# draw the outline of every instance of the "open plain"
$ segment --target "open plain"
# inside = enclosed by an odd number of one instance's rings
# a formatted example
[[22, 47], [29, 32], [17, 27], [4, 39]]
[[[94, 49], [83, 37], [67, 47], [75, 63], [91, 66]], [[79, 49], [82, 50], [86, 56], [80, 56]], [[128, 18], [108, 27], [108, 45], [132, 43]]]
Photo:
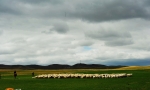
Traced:
[[[126, 67], [115, 69], [69, 69], [51, 70], [24, 70], [20, 69], [16, 70], [18, 75], [16, 80], [15, 78], [14, 80], [13, 73], [14, 69], [1, 69], [0, 71], [1, 75], [0, 84], [0, 90], [4, 90], [7, 88], [11, 88], [25, 90], [150, 90], [150, 66], [128, 66], [130, 67]], [[53, 78], [47, 79], [38, 79], [32, 78], [32, 77], [31, 73], [33, 72], [36, 74], [34, 75], [45, 74], [65, 74], [69, 73], [76, 74], [76, 73], [83, 74], [104, 74], [123, 73], [132, 73], [133, 75], [132, 77], [120, 78], [105, 78], [107, 79], [98, 78], [92, 79], [94, 78], [82, 78], [84, 79], [79, 78], [75, 78], [51, 79]]]

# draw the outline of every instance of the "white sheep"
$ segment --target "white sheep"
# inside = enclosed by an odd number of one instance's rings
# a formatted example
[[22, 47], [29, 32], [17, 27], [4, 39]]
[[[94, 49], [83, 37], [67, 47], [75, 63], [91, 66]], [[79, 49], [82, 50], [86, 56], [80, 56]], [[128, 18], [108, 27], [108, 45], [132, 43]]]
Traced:
[[128, 74], [124, 73], [120, 73], [116, 74], [44, 74], [38, 75], [32, 78], [119, 78], [128, 77], [132, 76], [132, 73]]

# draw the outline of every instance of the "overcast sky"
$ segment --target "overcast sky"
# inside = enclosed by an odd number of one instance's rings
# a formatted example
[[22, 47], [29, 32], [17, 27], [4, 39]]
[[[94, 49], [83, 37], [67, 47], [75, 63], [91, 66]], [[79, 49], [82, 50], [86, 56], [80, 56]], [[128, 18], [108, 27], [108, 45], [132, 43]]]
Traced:
[[117, 65], [150, 65], [150, 0], [0, 0], [0, 64], [20, 64], [24, 65], [33, 64], [43, 65], [56, 64], [68, 64], [72, 65], [78, 63], [94, 64]]

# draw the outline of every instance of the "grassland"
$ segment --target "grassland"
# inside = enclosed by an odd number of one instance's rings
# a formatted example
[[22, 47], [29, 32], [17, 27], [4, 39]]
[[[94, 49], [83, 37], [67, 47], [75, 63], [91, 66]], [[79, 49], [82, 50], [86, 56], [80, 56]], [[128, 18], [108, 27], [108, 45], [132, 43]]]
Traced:
[[[1, 79], [0, 80], [0, 90], [5, 90], [5, 88], [12, 87], [17, 89], [21, 88], [21, 90], [150, 90], [150, 68], [136, 67], [125, 67], [123, 68], [118, 69], [114, 70], [110, 70], [92, 69], [83, 69], [61, 70], [16, 70], [18, 74], [18, 79], [14, 79], [13, 76], [13, 69], [4, 69], [0, 70], [0, 72], [2, 75]], [[57, 73], [100, 73], [133, 73], [133, 75], [132, 77], [124, 78], [98, 79], [75, 79], [77, 78], [71, 79], [32, 79], [31, 76], [32, 78], [31, 73], [34, 72], [35, 72], [36, 75], [40, 74]]]

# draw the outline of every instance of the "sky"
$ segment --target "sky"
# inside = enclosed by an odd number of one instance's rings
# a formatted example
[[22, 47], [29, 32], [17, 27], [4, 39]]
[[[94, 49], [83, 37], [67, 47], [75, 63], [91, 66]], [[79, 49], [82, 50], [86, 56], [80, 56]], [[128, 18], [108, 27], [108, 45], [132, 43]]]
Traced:
[[5, 64], [9, 65], [18, 64], [25, 65], [36, 64], [40, 65], [61, 64], [67, 64], [72, 65], [78, 63], [93, 64], [116, 65], [150, 65], [150, 4], [150, 0], [0, 0], [0, 64]]

